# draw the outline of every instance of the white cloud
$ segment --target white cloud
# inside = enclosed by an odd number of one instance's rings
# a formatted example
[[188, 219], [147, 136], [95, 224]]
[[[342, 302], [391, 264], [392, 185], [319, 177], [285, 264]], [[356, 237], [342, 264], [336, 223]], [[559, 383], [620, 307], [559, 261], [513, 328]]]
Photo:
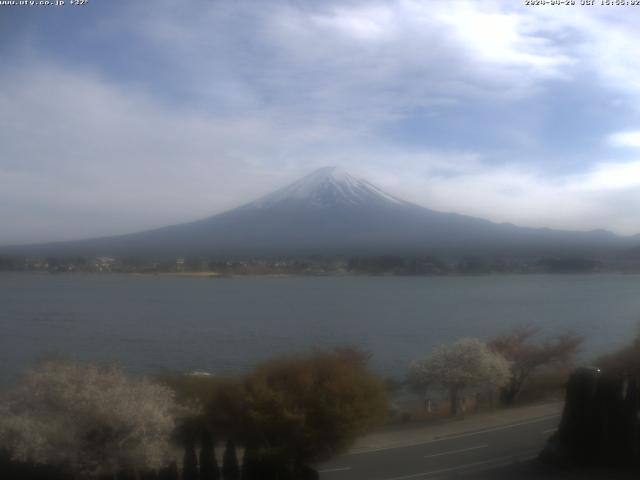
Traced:
[[[210, 116], [197, 111], [169, 109], [142, 92], [112, 86], [93, 74], [40, 65], [31, 69], [12, 70], [0, 76], [4, 88], [0, 94], [0, 107], [4, 113], [0, 125], [0, 205], [0, 220], [15, 227], [1, 231], [0, 243], [47, 239], [59, 239], [127, 232], [202, 217], [237, 205], [279, 185], [283, 171], [301, 151], [327, 141], [340, 142], [343, 134], [325, 125], [288, 123], [287, 119], [257, 113], [239, 118]], [[30, 216], [32, 226], [24, 231], [19, 228]]]
[[0, 243], [47, 239], [73, 238], [126, 232], [199, 218], [249, 201], [325, 164], [342, 164], [398, 196], [434, 209], [456, 212], [529, 226], [586, 229], [606, 227], [621, 233], [639, 233], [640, 220], [629, 214], [640, 208], [640, 180], [640, 161], [599, 163], [584, 173], [550, 178], [541, 167], [491, 163], [486, 154], [470, 151], [422, 151], [414, 153], [370, 138], [364, 144], [358, 136], [317, 123], [299, 124], [268, 113], [220, 118], [197, 111], [168, 109], [141, 91], [127, 90], [107, 84], [94, 75], [49, 66], [6, 73], [13, 79], [0, 94], [0, 106], [7, 115], [0, 129], [0, 221], [15, 227], [2, 233]]
[[632, 101], [635, 108], [640, 110], [640, 58], [631, 54], [637, 44], [637, 17], [626, 8], [612, 8], [595, 4], [592, 8], [575, 8], [569, 13], [564, 9], [545, 8], [529, 9], [526, 13], [529, 22], [554, 40], [556, 47], [574, 60], [572, 71], [573, 80], [579, 85], [583, 84], [592, 86], [596, 85], [608, 92], [615, 92], [623, 98]]
[[319, 28], [334, 30], [357, 40], [381, 42], [389, 39], [397, 33], [398, 24], [391, 10], [380, 5], [372, 7], [368, 6], [356, 8], [351, 8], [339, 7], [327, 14], [314, 16], [313, 21]]
[[622, 163], [601, 163], [596, 165], [588, 174], [584, 175], [576, 189], [590, 191], [598, 191], [621, 190], [636, 187], [640, 188], [640, 161], [633, 161]]
[[560, 78], [573, 59], [539, 31], [543, 27], [524, 14], [504, 13], [494, 4], [475, 2], [425, 2], [401, 0], [393, 2], [311, 2], [303, 7], [284, 2], [274, 2], [264, 9], [248, 8], [246, 4], [217, 3], [194, 12], [175, 15], [175, 5], [160, 3], [138, 26], [141, 42], [163, 51], [163, 61], [172, 70], [184, 72], [183, 80], [190, 90], [213, 103], [238, 108], [275, 108], [288, 114], [343, 125], [362, 125], [363, 129], [404, 116], [418, 108], [433, 110], [473, 99], [504, 101], [538, 94], [536, 83], [542, 79]]
[[522, 14], [511, 13], [502, 13], [495, 7], [483, 11], [482, 4], [466, 2], [450, 2], [446, 10], [437, 15], [438, 19], [449, 26], [461, 42], [461, 46], [477, 54], [477, 60], [514, 67], [525, 67], [532, 73], [542, 76], [558, 76], [560, 67], [573, 63], [571, 59], [564, 54], [547, 38], [541, 35], [541, 25], [532, 22], [530, 17]]
[[478, 154], [459, 152], [407, 155], [397, 151], [394, 157], [397, 161], [394, 169], [385, 169], [369, 159], [368, 168], [363, 168], [362, 173], [382, 187], [399, 197], [436, 210], [459, 213], [485, 218], [497, 222], [508, 222], [523, 226], [584, 230], [606, 228], [621, 234], [640, 234], [640, 220], [635, 213], [640, 207], [640, 161], [625, 163], [601, 163], [583, 173], [551, 178], [540, 167], [530, 166], [490, 165]]
[[[502, 2], [427, 2], [408, 0], [389, 2], [268, 2], [258, 8], [250, 2], [217, 2], [191, 11], [169, 0], [158, 0], [150, 10], [137, 4], [119, 11], [123, 17], [100, 24], [99, 35], [116, 38], [124, 29], [139, 40], [132, 46], [160, 75], [119, 78], [124, 69], [112, 70], [96, 55], [94, 68], [34, 55], [18, 67], [5, 67], [0, 75], [0, 222], [14, 227], [0, 233], [0, 242], [68, 238], [124, 232], [193, 219], [238, 205], [324, 164], [343, 164], [402, 197], [438, 209], [527, 225], [585, 229], [603, 227], [626, 233], [640, 232], [640, 223], [629, 213], [640, 208], [640, 163], [589, 157], [579, 169], [552, 178], [547, 165], [514, 161], [546, 141], [536, 134], [535, 124], [549, 120], [530, 111], [532, 129], [500, 117], [503, 105], [516, 104], [523, 108], [553, 100], [554, 87], [592, 85], [609, 94], [612, 101], [640, 106], [640, 59], [631, 55], [637, 42], [633, 16], [625, 16], [620, 9], [525, 9]], [[496, 123], [509, 124], [495, 138], [519, 138], [522, 149], [503, 152], [512, 162], [497, 164], [491, 154], [504, 145], [482, 145], [443, 149], [403, 145], [379, 137], [380, 128], [416, 114], [437, 118], [444, 112], [455, 110], [464, 119], [467, 107], [493, 112]], [[606, 138], [610, 146], [640, 147], [640, 133], [629, 129]]]
[[610, 135], [608, 138], [610, 144], [617, 147], [631, 147], [635, 148], [640, 147], [640, 131], [627, 131], [623, 132], [618, 132]]

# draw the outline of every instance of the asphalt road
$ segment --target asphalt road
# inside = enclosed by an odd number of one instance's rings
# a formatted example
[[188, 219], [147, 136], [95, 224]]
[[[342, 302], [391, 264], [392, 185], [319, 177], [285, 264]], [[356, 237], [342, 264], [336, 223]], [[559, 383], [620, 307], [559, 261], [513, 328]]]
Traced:
[[526, 465], [527, 461], [536, 457], [549, 437], [555, 430], [559, 421], [559, 415], [549, 415], [487, 429], [448, 436], [411, 446], [390, 448], [343, 455], [319, 466], [321, 480], [400, 480], [458, 478], [473, 478], [474, 474], [504, 467], [510, 468], [514, 465]]

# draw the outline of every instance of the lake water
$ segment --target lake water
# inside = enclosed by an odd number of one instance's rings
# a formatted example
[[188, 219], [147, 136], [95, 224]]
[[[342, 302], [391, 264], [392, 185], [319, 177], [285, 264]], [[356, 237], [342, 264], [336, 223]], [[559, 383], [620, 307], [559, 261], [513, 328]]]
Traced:
[[36, 360], [51, 355], [75, 359], [115, 363], [134, 373], [201, 370], [213, 372], [243, 372], [260, 360], [278, 354], [339, 345], [358, 345], [373, 352], [373, 367], [385, 375], [402, 376], [413, 357], [427, 354], [434, 345], [464, 337], [486, 338], [508, 330], [513, 326], [528, 323], [543, 326], [543, 334], [572, 330], [587, 337], [582, 354], [585, 359], [628, 342], [635, 335], [640, 313], [640, 276], [608, 274], [588, 275], [509, 275], [458, 277], [261, 277], [224, 279], [111, 275], [0, 273], [0, 383], [8, 382]]

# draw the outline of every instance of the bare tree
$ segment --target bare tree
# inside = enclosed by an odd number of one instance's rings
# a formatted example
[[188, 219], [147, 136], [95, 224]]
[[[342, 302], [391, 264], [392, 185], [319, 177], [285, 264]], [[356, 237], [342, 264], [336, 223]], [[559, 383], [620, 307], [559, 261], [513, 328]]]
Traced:
[[59, 362], [47, 362], [27, 374], [23, 382], [0, 401], [0, 447], [10, 451], [14, 459], [52, 465], [65, 465], [79, 478], [92, 478], [104, 475], [114, 475], [121, 470], [134, 471], [159, 468], [168, 463], [170, 457], [169, 440], [175, 426], [174, 415], [176, 408], [172, 390], [145, 380], [132, 380], [118, 370]]
[[515, 328], [508, 334], [496, 337], [488, 342], [489, 347], [494, 351], [502, 355], [511, 362], [511, 375], [508, 383], [502, 388], [501, 393], [502, 400], [507, 404], [511, 404], [515, 401], [523, 386], [535, 371], [545, 367], [563, 365], [568, 365], [574, 358], [584, 338], [571, 333], [565, 333], [538, 343], [534, 343], [533, 338], [539, 333], [539, 328], [532, 326], [521, 326]]
[[459, 395], [464, 389], [494, 387], [501, 387], [509, 381], [510, 375], [509, 362], [500, 355], [490, 350], [485, 343], [476, 339], [462, 339], [450, 345], [440, 346], [429, 356], [421, 360], [414, 361], [410, 367], [409, 378], [416, 388], [432, 385], [439, 385], [448, 389], [452, 415], [457, 415], [459, 406]]

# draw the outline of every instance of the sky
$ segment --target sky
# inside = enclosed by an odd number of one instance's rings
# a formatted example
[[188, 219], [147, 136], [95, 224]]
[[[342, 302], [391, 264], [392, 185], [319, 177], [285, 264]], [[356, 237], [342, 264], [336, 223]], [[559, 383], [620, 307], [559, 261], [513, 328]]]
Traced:
[[81, 238], [132, 232], [199, 219], [244, 204], [323, 166], [338, 165], [401, 198], [429, 208], [529, 226], [584, 230], [603, 228], [625, 235], [640, 233], [640, 17], [640, 6], [525, 6], [523, 1], [420, 1], [208, 0], [133, 2], [122, 0], [90, 0], [84, 5], [47, 6], [0, 6], [0, 245]]

